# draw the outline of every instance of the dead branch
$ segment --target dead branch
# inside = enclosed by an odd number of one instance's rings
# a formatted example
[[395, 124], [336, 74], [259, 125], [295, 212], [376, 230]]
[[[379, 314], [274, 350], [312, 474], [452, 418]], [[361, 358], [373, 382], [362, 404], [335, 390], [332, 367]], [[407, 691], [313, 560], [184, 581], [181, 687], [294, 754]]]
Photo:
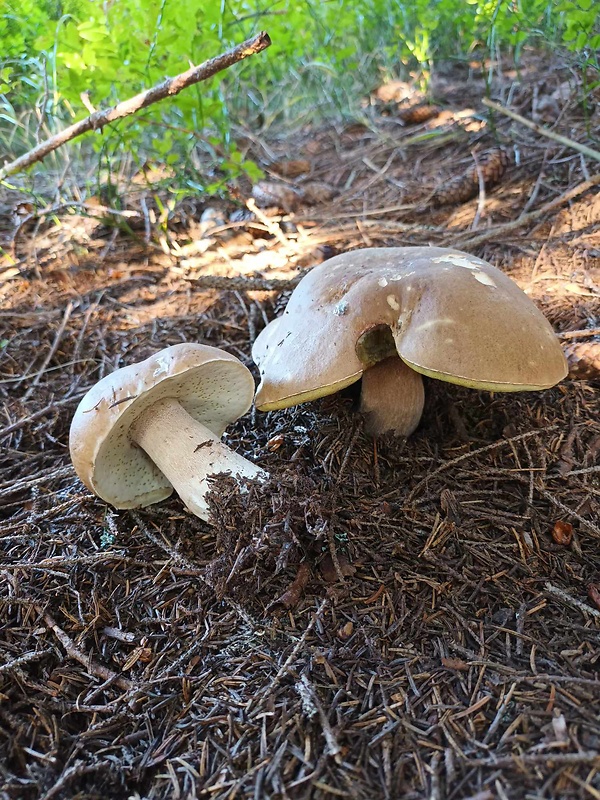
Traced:
[[600, 326], [595, 328], [583, 329], [563, 332], [558, 334], [559, 338], [564, 339], [573, 339], [593, 337], [600, 335]]
[[264, 278], [258, 275], [236, 275], [232, 276], [204, 275], [193, 278], [184, 278], [194, 284], [198, 288], [236, 291], [286, 291], [294, 288], [309, 270], [304, 270], [303, 272], [288, 279], [272, 279]]
[[219, 72], [248, 57], [258, 53], [270, 46], [271, 42], [269, 35], [263, 31], [228, 51], [191, 68], [187, 71], [171, 78], [167, 78], [155, 86], [110, 108], [97, 111], [46, 140], [0, 169], [0, 180], [18, 172], [45, 158], [49, 154], [64, 144], [87, 132], [100, 130], [107, 124], [136, 113], [140, 110], [168, 97], [174, 97], [184, 89], [199, 82], [206, 80]]
[[59, 625], [50, 614], [46, 612], [39, 606], [35, 605], [36, 610], [42, 615], [45, 623], [54, 633], [64, 648], [68, 656], [77, 661], [87, 669], [88, 673], [105, 681], [109, 681], [113, 682], [120, 688], [126, 691], [135, 689], [135, 684], [124, 676], [121, 676], [104, 666], [96, 663], [78, 648], [73, 641]]
[[491, 227], [486, 231], [474, 237], [468, 236], [459, 236], [453, 243], [455, 247], [473, 247], [525, 226], [561, 206], [565, 205], [573, 199], [583, 194], [595, 186], [600, 185], [600, 173], [599, 173], [557, 197], [534, 211], [521, 215], [518, 219], [502, 224]]
[[32, 651], [24, 654], [12, 660], [0, 665], [0, 673], [9, 672], [28, 662], [42, 658], [49, 654], [51, 652], [48, 648], [47, 650], [37, 651]]
[[482, 103], [486, 106], [497, 112], [505, 115], [525, 126], [537, 133], [581, 153], [586, 156], [595, 160], [600, 161], [600, 152], [580, 143], [563, 136], [520, 115], [486, 98], [482, 98]]

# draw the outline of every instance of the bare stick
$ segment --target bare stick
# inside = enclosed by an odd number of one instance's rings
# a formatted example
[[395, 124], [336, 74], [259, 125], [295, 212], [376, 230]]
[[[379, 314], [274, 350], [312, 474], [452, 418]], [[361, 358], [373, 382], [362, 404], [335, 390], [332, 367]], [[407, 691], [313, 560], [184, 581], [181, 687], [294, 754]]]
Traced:
[[119, 119], [131, 115], [152, 104], [166, 98], [175, 96], [188, 87], [211, 77], [217, 73], [250, 56], [258, 53], [270, 46], [271, 41], [267, 33], [263, 31], [230, 50], [176, 76], [165, 80], [153, 87], [108, 109], [97, 111], [53, 136], [0, 169], [0, 181], [41, 160], [67, 142], [89, 131], [100, 130], [106, 125]]
[[[58, 407], [79, 401], [86, 392], [82, 391], [78, 393], [58, 401], [54, 401], [43, 408], [26, 417], [22, 418], [0, 430], [0, 439], [34, 421], [44, 416]], [[0, 485], [0, 489], [4, 488], [4, 485]]]
[[71, 767], [65, 768], [61, 775], [51, 788], [39, 799], [42, 800], [50, 800], [63, 790], [68, 783], [75, 778], [94, 772], [107, 770], [114, 766], [113, 762], [108, 760], [100, 761], [87, 765], [78, 759]]
[[42, 658], [51, 653], [51, 650], [44, 650], [40, 651], [32, 651], [24, 654], [4, 664], [0, 665], [0, 674], [4, 672], [9, 672], [25, 663]]
[[486, 106], [509, 117], [539, 134], [577, 151], [590, 158], [600, 161], [600, 152], [580, 143], [563, 136], [520, 115], [486, 98], [482, 98], [482, 103]]
[[[23, 396], [22, 400], [25, 401], [31, 396], [55, 353], [62, 337], [74, 307], [74, 303], [69, 300], [64, 313], [63, 318], [50, 349], [45, 358], [40, 368], [34, 377], [28, 381], [29, 387]], [[23, 379], [30, 377], [26, 375]]]
[[600, 327], [596, 328], [585, 329], [563, 332], [558, 334], [559, 338], [564, 339], [573, 339], [600, 336]]
[[103, 680], [108, 680], [113, 681], [121, 689], [128, 691], [136, 688], [135, 684], [124, 676], [120, 676], [108, 668], [94, 662], [76, 646], [74, 642], [58, 624], [49, 613], [45, 612], [42, 608], [36, 605], [35, 608], [43, 617], [46, 624], [54, 633], [62, 645], [69, 657], [77, 661], [87, 669], [88, 673]]
[[508, 767], [517, 767], [521, 765], [543, 765], [547, 764], [556, 765], [570, 765], [594, 763], [600, 761], [600, 755], [595, 751], [583, 751], [585, 752], [565, 753], [555, 753], [517, 754], [500, 757], [492, 757], [485, 759], [465, 759], [464, 763], [470, 766], [491, 767], [499, 768]]
[[287, 279], [271, 279], [256, 275], [237, 275], [231, 276], [203, 275], [193, 278], [184, 277], [199, 288], [235, 291], [285, 291], [294, 288], [309, 271], [308, 269], [299, 274]]
[[589, 614], [600, 619], [600, 611], [573, 597], [563, 590], [547, 582], [544, 587], [547, 592], [557, 597], [566, 604], [584, 613]]
[[503, 224], [491, 227], [483, 233], [476, 236], [464, 235], [458, 237], [453, 243], [455, 247], [472, 247], [488, 241], [502, 235], [523, 227], [561, 206], [565, 205], [573, 199], [583, 194], [600, 183], [600, 173], [578, 185], [540, 207], [536, 210], [522, 215], [517, 219]]
[[270, 233], [286, 248], [290, 249], [290, 242], [281, 230], [281, 228], [275, 223], [257, 207], [256, 202], [253, 197], [246, 201], [247, 207], [265, 226]]

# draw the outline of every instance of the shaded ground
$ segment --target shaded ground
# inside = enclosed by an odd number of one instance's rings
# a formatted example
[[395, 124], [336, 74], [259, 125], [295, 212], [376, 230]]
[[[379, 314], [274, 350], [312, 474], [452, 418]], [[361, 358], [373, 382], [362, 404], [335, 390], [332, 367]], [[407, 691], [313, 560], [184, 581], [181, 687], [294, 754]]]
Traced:
[[[231, 223], [236, 202], [217, 204], [223, 222], [215, 230], [198, 220], [209, 202], [201, 197], [180, 202], [163, 226], [146, 184], [127, 185], [119, 216], [105, 197], [88, 206], [35, 217], [8, 194], [4, 199], [3, 246], [15, 256], [0, 267], [1, 473], [0, 797], [5, 798], [389, 798], [592, 798], [600, 796], [600, 496], [598, 383], [569, 379], [547, 393], [495, 396], [429, 381], [423, 423], [407, 443], [390, 438], [375, 443], [364, 435], [350, 395], [269, 414], [251, 414], [229, 430], [230, 445], [271, 470], [273, 483], [241, 497], [226, 481], [216, 484], [214, 529], [186, 513], [177, 499], [137, 512], [114, 512], [84, 490], [70, 468], [67, 444], [70, 418], [82, 393], [101, 375], [179, 341], [199, 341], [226, 348], [251, 366], [250, 341], [285, 305], [285, 292], [257, 290], [252, 278], [288, 280], [333, 252], [354, 247], [435, 243], [462, 247], [499, 265], [536, 299], [561, 335], [600, 327], [600, 198], [595, 188], [513, 232], [489, 228], [535, 210], [588, 178], [593, 166], [572, 151], [498, 118], [495, 130], [480, 117], [481, 75], [445, 74], [434, 87], [443, 113], [421, 125], [404, 125], [393, 108], [374, 105], [364, 111], [368, 124], [298, 132], [291, 138], [245, 136], [251, 155], [271, 163], [281, 156], [310, 161], [310, 179], [334, 188], [336, 198]], [[520, 78], [508, 71], [494, 81], [494, 95], [521, 113], [548, 122], [560, 115], [560, 132], [583, 141], [599, 124], [577, 100], [578, 86], [568, 71], [536, 64]], [[474, 154], [502, 146], [510, 158], [501, 184], [467, 202], [433, 208], [428, 199], [450, 177], [472, 167]], [[106, 224], [107, 215], [130, 225], [132, 235]], [[219, 288], [207, 288], [215, 275], [237, 279]], [[239, 208], [251, 188], [241, 186]]]

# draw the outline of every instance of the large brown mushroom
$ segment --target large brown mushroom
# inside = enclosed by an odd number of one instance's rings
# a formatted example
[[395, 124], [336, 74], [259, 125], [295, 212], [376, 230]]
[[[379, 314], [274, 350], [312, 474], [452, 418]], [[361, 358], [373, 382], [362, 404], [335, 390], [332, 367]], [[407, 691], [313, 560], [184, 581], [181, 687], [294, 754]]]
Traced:
[[227, 425], [246, 413], [252, 402], [254, 383], [251, 373], [235, 356], [213, 347], [185, 342], [165, 349], [142, 362], [124, 367], [102, 378], [82, 399], [72, 421], [69, 440], [72, 462], [79, 477], [92, 491], [117, 508], [131, 508], [145, 506], [167, 498], [175, 489], [190, 511], [204, 520], [209, 520], [209, 511], [205, 496], [209, 488], [207, 480], [210, 475], [227, 472], [242, 478], [266, 477], [262, 470], [223, 444], [220, 439]]
[[568, 374], [566, 361], [552, 327], [536, 306], [508, 276], [488, 263], [461, 251], [437, 247], [407, 247], [399, 248], [372, 248], [347, 252], [317, 266], [303, 278], [293, 292], [283, 315], [270, 323], [256, 339], [252, 353], [262, 378], [255, 399], [256, 408], [263, 411], [280, 409], [332, 394], [362, 378], [361, 409], [366, 416], [367, 429], [375, 436], [389, 430], [407, 436], [415, 430], [421, 416], [424, 398], [422, 375], [473, 388], [504, 392], [539, 390], [553, 386]]

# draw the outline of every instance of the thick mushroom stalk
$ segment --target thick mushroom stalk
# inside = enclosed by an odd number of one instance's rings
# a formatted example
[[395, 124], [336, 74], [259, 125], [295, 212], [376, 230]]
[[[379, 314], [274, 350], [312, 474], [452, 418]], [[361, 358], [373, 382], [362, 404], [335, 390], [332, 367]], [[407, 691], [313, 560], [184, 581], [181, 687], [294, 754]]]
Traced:
[[71, 457], [77, 474], [92, 491], [118, 509], [144, 507], [169, 497], [175, 489], [191, 512], [210, 522], [205, 496], [209, 488], [207, 477], [226, 472], [241, 478], [266, 477], [266, 473], [224, 445], [220, 440], [226, 426], [247, 412], [252, 402], [254, 383], [251, 373], [236, 357], [219, 349], [199, 344], [177, 344], [159, 352], [142, 362], [123, 367], [101, 379], [83, 398], [72, 420], [69, 440]]
[[188, 414], [176, 399], [167, 398], [152, 405], [137, 418], [130, 430], [130, 438], [145, 451], [173, 487], [188, 509], [194, 514], [205, 521], [209, 520], [209, 508], [205, 498], [209, 488], [208, 477], [222, 473], [231, 473], [232, 477], [253, 479], [266, 477], [266, 472], [226, 446], [211, 430]]
[[376, 437], [388, 432], [393, 432], [397, 435], [407, 437], [413, 433], [420, 421], [424, 404], [424, 388], [421, 376], [409, 367], [396, 355], [379, 362], [365, 371], [362, 377], [360, 404], [360, 410], [365, 419], [365, 432]]

